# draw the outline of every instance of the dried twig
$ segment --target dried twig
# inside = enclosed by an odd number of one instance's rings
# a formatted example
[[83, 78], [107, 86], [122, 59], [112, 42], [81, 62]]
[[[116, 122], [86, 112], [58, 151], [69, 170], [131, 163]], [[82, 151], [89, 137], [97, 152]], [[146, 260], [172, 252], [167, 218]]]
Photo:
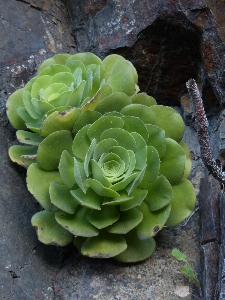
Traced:
[[202, 99], [199, 92], [197, 85], [194, 79], [189, 79], [187, 83], [186, 84], [187, 88], [192, 100], [194, 108], [194, 111], [196, 126], [198, 136], [198, 140], [200, 145], [201, 155], [202, 160], [206, 167], [214, 177], [216, 179], [222, 183], [225, 184], [225, 172], [222, 172], [215, 160], [212, 156], [211, 150], [209, 145], [208, 122], [205, 113]]

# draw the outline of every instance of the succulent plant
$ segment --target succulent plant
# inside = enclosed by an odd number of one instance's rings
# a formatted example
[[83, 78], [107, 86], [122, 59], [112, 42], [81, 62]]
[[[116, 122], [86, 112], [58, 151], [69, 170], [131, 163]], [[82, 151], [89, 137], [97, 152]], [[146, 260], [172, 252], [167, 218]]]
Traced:
[[[37, 76], [33, 78], [22, 88], [13, 93], [9, 98], [7, 102], [7, 114], [10, 121], [14, 128], [19, 129], [17, 133], [17, 137], [20, 142], [28, 145], [20, 146], [16, 145], [9, 150], [10, 157], [13, 161], [26, 167], [32, 163], [35, 159], [38, 145], [48, 134], [56, 129], [61, 130], [71, 130], [76, 119], [83, 110], [94, 110], [94, 105], [103, 98], [115, 92], [123, 92], [130, 96], [133, 95], [138, 88], [137, 84], [137, 74], [135, 69], [131, 63], [118, 55], [109, 55], [103, 61], [98, 57], [91, 53], [78, 53], [74, 55], [64, 54], [60, 54], [48, 59], [42, 63], [37, 72]], [[95, 98], [95, 104], [92, 103]], [[31, 132], [26, 131], [28, 128]]]
[[[27, 167], [27, 188], [44, 209], [33, 216], [31, 222], [36, 229], [39, 240], [44, 243], [64, 246], [72, 242], [82, 254], [91, 257], [113, 258], [122, 262], [132, 262], [141, 261], [151, 256], [155, 248], [154, 236], [165, 226], [174, 226], [190, 215], [195, 205], [195, 194], [193, 186], [187, 179], [191, 169], [191, 162], [189, 149], [182, 140], [185, 126], [180, 115], [172, 108], [155, 104], [155, 100], [144, 93], [137, 93], [137, 77], [135, 69], [130, 63], [116, 55], [110, 56], [103, 61], [89, 53], [70, 56], [57, 56], [44, 62], [39, 69], [38, 76], [30, 81], [25, 88], [16, 92], [9, 98], [8, 115], [13, 126], [18, 129], [17, 136], [20, 142], [29, 146], [12, 146], [9, 152], [12, 160]], [[86, 73], [99, 74], [96, 87], [85, 92], [85, 96], [81, 96], [70, 90], [74, 88], [74, 84], [68, 84], [67, 89], [58, 96], [54, 91], [48, 100], [43, 98], [49, 88], [45, 86], [45, 93], [42, 87], [44, 81], [40, 81], [39, 92], [32, 95], [33, 85], [48, 72], [59, 68], [59, 63], [64, 67], [76, 65], [77, 69], [71, 73], [80, 85], [86, 80], [85, 87], [89, 85], [89, 75], [81, 79]], [[33, 123], [21, 118], [21, 110], [27, 117], [31, 103], [36, 111], [41, 111], [35, 103], [42, 106], [57, 103], [54, 108], [33, 119]], [[66, 102], [57, 106], [64, 93], [71, 93]], [[64, 78], [61, 73], [69, 73], [61, 71], [55, 75], [63, 82]], [[68, 102], [74, 93], [73, 103]], [[38, 121], [38, 126], [30, 126]], [[81, 61], [86, 68], [81, 67]]]

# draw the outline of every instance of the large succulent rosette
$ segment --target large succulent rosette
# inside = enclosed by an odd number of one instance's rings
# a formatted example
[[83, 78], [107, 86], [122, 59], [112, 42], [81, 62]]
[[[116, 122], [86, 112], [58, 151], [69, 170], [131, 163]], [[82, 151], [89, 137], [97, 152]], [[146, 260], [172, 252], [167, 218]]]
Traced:
[[90, 257], [113, 258], [123, 262], [134, 262], [144, 260], [152, 254], [155, 248], [154, 236], [165, 226], [174, 226], [190, 215], [195, 205], [195, 194], [192, 184], [187, 180], [191, 167], [190, 154], [186, 145], [181, 141], [184, 131], [184, 124], [179, 114], [170, 107], [156, 105], [154, 99], [142, 93], [130, 97], [121, 91], [101, 98], [100, 102], [96, 101], [94, 110], [85, 110], [80, 112], [73, 125], [72, 130], [54, 128], [46, 134], [44, 139], [39, 144], [35, 163], [29, 166], [27, 174], [27, 185], [29, 190], [34, 196], [44, 209], [32, 216], [32, 225], [36, 227], [39, 240], [46, 244], [55, 244], [63, 247], [73, 241], [76, 246], [82, 254]]
[[[9, 98], [7, 102], [7, 114], [10, 121], [14, 128], [18, 129], [17, 133], [17, 137], [20, 142], [27, 145], [20, 146], [16, 145], [10, 148], [9, 154], [11, 159], [21, 165], [28, 167], [35, 159], [37, 152], [37, 146], [48, 134], [57, 130], [72, 130], [74, 123], [82, 110], [94, 110], [96, 103], [105, 97], [115, 92], [122, 92], [130, 96], [134, 94], [137, 89], [137, 72], [131, 63], [118, 55], [110, 55], [103, 60], [91, 53], [78, 53], [74, 55], [64, 54], [60, 54], [48, 59], [42, 63], [37, 72], [37, 76], [33, 78], [22, 88], [13, 93]], [[36, 134], [29, 134], [33, 132]]]
[[79, 53], [74, 55], [61, 54], [47, 60], [39, 67], [37, 75], [22, 88], [11, 95], [7, 103], [7, 114], [12, 125], [17, 129], [17, 138], [24, 145], [15, 145], [10, 148], [9, 153], [11, 160], [27, 168], [27, 183], [28, 189], [44, 209], [33, 216], [32, 223], [36, 228], [39, 240], [44, 243], [64, 246], [73, 241], [81, 254], [93, 257], [114, 258], [123, 262], [134, 262], [143, 260], [151, 255], [155, 247], [154, 236], [165, 226], [174, 226], [190, 215], [195, 205], [195, 194], [191, 183], [187, 180], [191, 167], [189, 148], [181, 141], [184, 131], [184, 124], [179, 114], [171, 108], [157, 105], [154, 99], [144, 93], [137, 94], [137, 73], [132, 64], [118, 55], [110, 55], [103, 60], [90, 53]]

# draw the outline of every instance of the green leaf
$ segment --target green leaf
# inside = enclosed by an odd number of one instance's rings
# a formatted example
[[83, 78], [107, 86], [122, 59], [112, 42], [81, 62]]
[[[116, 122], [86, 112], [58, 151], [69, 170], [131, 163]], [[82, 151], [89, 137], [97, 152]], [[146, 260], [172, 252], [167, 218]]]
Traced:
[[111, 184], [107, 178], [105, 177], [101, 168], [98, 163], [94, 160], [92, 158], [91, 163], [91, 171], [92, 169], [91, 173], [93, 174], [93, 178], [98, 181], [104, 186], [106, 187], [110, 187], [111, 185]]
[[68, 54], [58, 54], [46, 60], [42, 63], [38, 69], [37, 73], [40, 74], [43, 69], [50, 65], [58, 64], [63, 65], [67, 62], [65, 61], [71, 56]]
[[96, 146], [95, 151], [94, 149], [93, 159], [96, 161], [98, 161], [100, 157], [103, 153], [107, 153], [110, 148], [117, 145], [118, 144], [117, 141], [111, 138], [107, 139], [105, 139], [99, 142]]
[[165, 131], [151, 124], [147, 124], [146, 127], [148, 131], [149, 135], [149, 140], [147, 141], [147, 145], [149, 146], [153, 146], [157, 151], [159, 155], [159, 157], [161, 157], [165, 154], [166, 150], [166, 146]]
[[143, 218], [143, 214], [136, 208], [132, 208], [129, 210], [120, 212], [120, 216], [119, 220], [112, 225], [107, 228], [107, 231], [111, 233], [118, 234], [125, 234], [127, 233], [134, 228], [141, 222]]
[[195, 274], [193, 269], [187, 266], [180, 266], [180, 268], [181, 272], [187, 276], [188, 276], [188, 277], [190, 280], [194, 278]]
[[145, 141], [141, 135], [135, 132], [132, 133], [132, 135], [135, 140], [137, 149], [136, 148], [135, 154], [135, 158], [136, 162], [135, 169], [140, 170], [140, 171], [144, 169], [142, 168], [145, 168], [147, 161], [147, 146], [145, 142]]
[[101, 117], [101, 114], [96, 111], [84, 111], [84, 112], [80, 114], [78, 118], [75, 122], [73, 129], [73, 133], [76, 133], [85, 126], [93, 123]]
[[24, 120], [18, 115], [17, 110], [19, 107], [23, 105], [23, 100], [22, 96], [23, 96], [24, 89], [22, 88], [23, 89], [19, 89], [9, 96], [9, 97], [6, 103], [6, 112], [9, 120], [12, 125], [15, 129], [26, 129], [26, 126]]
[[63, 65], [57, 64], [49, 64], [51, 65], [47, 65], [44, 69], [41, 70], [43, 71], [39, 71], [38, 74], [40, 77], [44, 75], [48, 75], [52, 76], [57, 73], [64, 72], [70, 72], [70, 69]]
[[178, 144], [181, 146], [185, 153], [186, 157], [185, 163], [185, 167], [183, 179], [187, 179], [189, 177], [191, 170], [192, 166], [191, 155], [190, 151], [187, 145], [182, 141]]
[[156, 117], [156, 123], [155, 125], [164, 130], [165, 130], [165, 133], [166, 137], [173, 139], [179, 143], [181, 140], [183, 136], [185, 128], [184, 123], [181, 116], [172, 108], [170, 107], [159, 105], [154, 105], [156, 106], [151, 106], [151, 110], [152, 110]]
[[85, 184], [86, 178], [87, 178], [84, 170], [84, 164], [77, 161], [75, 157], [74, 158], [74, 174], [75, 180], [77, 184], [85, 194], [87, 188]]
[[95, 237], [88, 238], [84, 243], [81, 248], [81, 253], [86, 256], [90, 257], [99, 258], [109, 258], [119, 254], [120, 253], [124, 251], [127, 247], [125, 240], [121, 235], [117, 235], [111, 234], [107, 232], [101, 231], [99, 235]]
[[149, 134], [147, 129], [145, 125], [141, 119], [136, 117], [130, 116], [125, 116], [121, 118], [124, 122], [124, 127], [123, 127], [126, 131], [131, 132], [129, 133], [135, 132], [141, 135], [145, 141], [146, 142], [147, 142], [149, 138]]
[[132, 102], [132, 103], [141, 104], [149, 107], [153, 105], [156, 105], [156, 102], [154, 98], [150, 96], [149, 96], [145, 93], [141, 92], [143, 93], [134, 94], [136, 95], [131, 96]]
[[135, 92], [135, 85], [137, 82], [137, 76], [135, 73], [136, 70], [130, 62], [126, 60], [118, 60], [114, 65], [113, 67], [109, 78], [106, 82], [106, 84], [108, 84], [112, 87], [112, 91], [115, 92], [122, 92], [128, 95], [129, 96], [133, 95]]
[[85, 126], [80, 130], [79, 130], [75, 137], [73, 141], [73, 153], [76, 158], [81, 160], [84, 161], [85, 157], [86, 154], [90, 146], [91, 142], [87, 134], [87, 132], [90, 126], [90, 124]]
[[113, 116], [103, 116], [94, 122], [90, 127], [87, 133], [90, 139], [94, 139], [94, 137], [97, 141], [98, 143], [100, 140], [101, 134], [108, 129], [115, 128], [123, 128], [124, 123], [121, 118]]
[[73, 73], [74, 75], [74, 73], [78, 68], [82, 70], [82, 79], [84, 80], [86, 77], [86, 69], [84, 65], [81, 61], [77, 60], [71, 59], [71, 56], [66, 62], [66, 68], [67, 66], [70, 70], [72, 74]]
[[181, 252], [177, 249], [176, 248], [172, 250], [172, 254], [177, 260], [182, 261], [186, 261], [186, 255]]
[[60, 159], [59, 166], [59, 171], [62, 178], [64, 182], [68, 187], [69, 188], [73, 188], [71, 187], [75, 184], [74, 169], [74, 159], [65, 149], [62, 154]]
[[118, 211], [115, 206], [110, 206], [112, 207], [106, 206], [102, 206], [101, 211], [91, 210], [86, 216], [88, 221], [94, 226], [99, 229], [101, 229], [113, 224], [114, 223], [119, 219], [120, 215]]
[[96, 139], [93, 139], [91, 142], [91, 144], [85, 156], [84, 163], [84, 170], [87, 177], [89, 176], [89, 172], [90, 168], [89, 164], [91, 159], [93, 155], [94, 150], [96, 146]]
[[104, 114], [108, 112], [115, 111], [120, 112], [122, 108], [132, 103], [132, 102], [129, 96], [128, 96], [124, 93], [123, 93], [116, 91], [115, 92], [110, 95], [109, 95], [100, 101], [99, 102], [96, 107], [95, 110], [101, 113], [102, 114]]
[[67, 105], [73, 107], [80, 107], [81, 102], [83, 95], [84, 90], [86, 83], [85, 81], [82, 81], [73, 91], [70, 96], [67, 102]]
[[65, 91], [61, 93], [60, 92], [62, 91], [59, 91], [60, 94], [59, 95], [55, 95], [56, 97], [50, 101], [51, 105], [55, 107], [66, 106], [68, 102], [68, 100], [70, 97], [72, 93], [72, 91], [68, 90], [66, 91]]
[[173, 185], [172, 187], [173, 191], [173, 197], [171, 201], [171, 212], [169, 217], [165, 225], [171, 227], [176, 225], [182, 221], [190, 215], [194, 209], [195, 203], [196, 198], [195, 191], [190, 181], [189, 181], [185, 179], [180, 181], [177, 185]]
[[70, 191], [70, 190], [67, 186], [63, 185], [60, 185], [54, 182], [51, 182], [50, 184], [49, 191], [51, 202], [54, 205], [60, 209], [70, 214], [74, 214], [76, 209], [78, 205], [78, 203], [71, 194]]
[[140, 118], [144, 123], [145, 124], [155, 124], [155, 116], [151, 109], [152, 109], [152, 107], [150, 108], [144, 105], [140, 104], [131, 104], [129, 105], [128, 105], [121, 110], [121, 113], [127, 116], [134, 116]]
[[133, 190], [133, 191], [130, 195], [131, 199], [130, 200], [125, 202], [125, 203], [120, 204], [120, 211], [125, 211], [137, 206], [139, 206], [146, 197], [148, 192], [147, 190], [142, 190], [137, 188]]
[[96, 108], [100, 102], [112, 93], [112, 90], [110, 86], [102, 86], [97, 92], [91, 100], [86, 103], [82, 103], [81, 112], [89, 110], [91, 111], [96, 110], [97, 112]]
[[27, 131], [22, 130], [18, 130], [16, 133], [17, 138], [20, 143], [31, 145], [38, 146], [43, 139], [40, 135], [39, 133], [34, 133]]
[[119, 128], [112, 128], [105, 130], [101, 135], [100, 141], [101, 139], [101, 141], [105, 139], [111, 138], [116, 140], [118, 144], [118, 146], [120, 146], [128, 150], [131, 150], [135, 152], [137, 148], [135, 140], [133, 136], [128, 132], [123, 129]]
[[32, 224], [36, 229], [39, 241], [40, 241], [45, 244], [50, 245], [66, 246], [67, 245], [72, 241], [73, 237], [73, 235], [66, 230], [57, 223], [55, 219], [55, 212], [42, 211], [37, 213], [32, 217], [31, 222]]
[[9, 156], [12, 161], [26, 168], [28, 168], [32, 163], [36, 162], [36, 156], [38, 147], [34, 146], [26, 146], [14, 145], [9, 148]]
[[133, 230], [128, 233], [125, 237], [127, 245], [127, 249], [125, 251], [118, 255], [114, 257], [117, 260], [121, 262], [128, 263], [132, 263], [141, 261], [146, 259], [151, 256], [155, 249], [155, 242], [153, 238], [151, 237], [147, 239], [143, 240], [141, 240], [138, 238], [135, 230]]
[[73, 126], [80, 113], [80, 111], [76, 108], [72, 108], [72, 109], [64, 111], [56, 111], [49, 115], [45, 120], [42, 125], [40, 133], [42, 137], [46, 137], [52, 133], [56, 131], [65, 130], [72, 131]]
[[58, 169], [60, 158], [62, 154], [63, 151], [66, 150], [71, 154], [72, 152], [72, 136], [70, 131], [64, 130], [60, 130], [62, 131], [57, 131], [52, 133], [49, 135], [40, 143], [37, 154], [37, 162], [40, 167], [45, 170], [54, 170]]
[[101, 183], [94, 179], [87, 179], [86, 182], [99, 196], [101, 196], [113, 198], [119, 197], [119, 194], [115, 191], [109, 188], [103, 186]]
[[54, 84], [55, 83], [65, 84], [67, 87], [71, 86], [71, 83], [74, 83], [75, 86], [75, 79], [73, 75], [72, 76], [71, 72], [59, 72], [61, 73], [57, 73], [52, 76], [49, 83], [50, 83], [50, 85]]
[[141, 205], [137, 208], [143, 213], [143, 219], [139, 225], [137, 227], [137, 234], [140, 240], [144, 240], [154, 236], [161, 230], [162, 230], [169, 216], [171, 209], [171, 205], [169, 204], [162, 208], [162, 209], [155, 211], [151, 212], [148, 205], [144, 200]]
[[117, 61], [123, 61], [125, 60], [122, 56], [115, 54], [110, 55], [106, 56], [104, 60], [103, 59], [104, 70], [105, 68], [104, 77], [106, 80], [111, 76], [112, 70], [114, 66]]
[[167, 180], [165, 176], [161, 175], [159, 176], [158, 176], [154, 182], [149, 184], [150, 185], [145, 185], [145, 187], [148, 191], [148, 195], [147, 195], [145, 200], [148, 204], [151, 211], [155, 211], [160, 209], [166, 205], [169, 204], [173, 196], [173, 191], [171, 186], [168, 180]]
[[98, 230], [91, 224], [90, 224], [86, 218], [86, 216], [89, 211], [88, 209], [79, 206], [76, 210], [74, 215], [68, 214], [64, 212], [57, 212], [55, 215], [56, 220], [61, 226], [65, 228], [74, 235], [77, 236], [90, 237], [97, 236], [98, 234]]
[[105, 199], [102, 205], [113, 206], [120, 204], [125, 203], [131, 199], [133, 199], [133, 196], [129, 196], [126, 191], [121, 191], [119, 196], [114, 198], [105, 198]]
[[49, 190], [50, 182], [54, 182], [58, 184], [63, 184], [61, 177], [58, 171], [45, 171], [38, 167], [39, 166], [35, 163], [31, 165], [30, 166], [27, 171], [27, 187], [30, 193], [31, 193], [44, 209], [48, 210], [52, 210], [53, 206], [51, 202], [49, 194]]
[[91, 189], [90, 188], [88, 189], [87, 190], [85, 194], [81, 189], [73, 190], [71, 191], [71, 195], [78, 201], [80, 205], [84, 206], [84, 207], [96, 210], [101, 210], [101, 197], [97, 194]]
[[182, 178], [184, 174], [186, 156], [181, 146], [175, 141], [169, 138], [166, 138], [166, 152], [165, 154], [162, 158], [161, 156], [160, 173], [165, 176], [166, 176], [169, 181], [172, 185], [178, 183]]
[[39, 100], [34, 98], [32, 98], [31, 101], [36, 110], [39, 111], [42, 116], [46, 114], [48, 112], [54, 109], [55, 109], [54, 106], [44, 101]]
[[47, 75], [43, 75], [45, 76], [37, 77], [37, 78], [34, 82], [31, 89], [31, 94], [32, 98], [40, 99], [40, 91], [41, 89], [45, 90], [49, 85], [49, 84], [51, 77], [52, 76]]
[[37, 119], [42, 117], [40, 113], [35, 108], [32, 103], [31, 98], [32, 100], [31, 95], [29, 91], [24, 90], [23, 95], [23, 102], [26, 109], [28, 113], [32, 118]]
[[146, 184], [152, 183], [157, 177], [159, 172], [160, 166], [160, 162], [158, 153], [154, 147], [148, 146], [147, 149], [147, 165], [146, 169], [142, 182]]

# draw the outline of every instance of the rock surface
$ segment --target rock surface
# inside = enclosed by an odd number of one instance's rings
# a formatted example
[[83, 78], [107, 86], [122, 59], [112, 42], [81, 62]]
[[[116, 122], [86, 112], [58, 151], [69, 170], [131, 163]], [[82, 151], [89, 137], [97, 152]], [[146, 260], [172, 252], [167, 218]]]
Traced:
[[[0, 246], [0, 298], [13, 300], [54, 299], [60, 300], [85, 299], [100, 299], [121, 300], [128, 299], [175, 300], [180, 298], [173, 293], [177, 285], [189, 285], [187, 281], [179, 271], [179, 263], [171, 257], [171, 250], [176, 247], [186, 253], [201, 280], [206, 299], [225, 299], [224, 270], [224, 251], [220, 244], [221, 233], [218, 218], [219, 213], [217, 204], [220, 198], [220, 187], [216, 181], [208, 177], [200, 158], [199, 148], [194, 129], [187, 125], [184, 139], [192, 151], [193, 165], [191, 178], [202, 205], [196, 204], [196, 210], [192, 217], [173, 229], [165, 228], [157, 237], [157, 249], [151, 258], [141, 264], [133, 265], [122, 265], [112, 260], [93, 260], [82, 257], [71, 247], [60, 249], [53, 247], [41, 245], [37, 240], [35, 232], [30, 223], [30, 218], [39, 208], [26, 189], [24, 170], [12, 164], [7, 157], [8, 147], [16, 142], [15, 133], [7, 120], [5, 112], [5, 103], [10, 93], [23, 86], [35, 73], [38, 65], [45, 59], [56, 53], [65, 52], [91, 51], [103, 57], [110, 53], [119, 53], [133, 62], [139, 73], [139, 84], [142, 90], [155, 97], [158, 103], [169, 105], [179, 105], [182, 97], [183, 114], [188, 125], [193, 125], [193, 118], [185, 83], [191, 77], [197, 78], [208, 114], [212, 118], [211, 128], [225, 98], [224, 72], [225, 46], [225, 31], [221, 23], [224, 18], [224, 6], [221, 0], [170, 0], [166, 1], [110, 0], [68, 0], [63, 2], [59, 0], [1, 0], [0, 7], [0, 132], [2, 158], [0, 164], [0, 217], [1, 223]], [[215, 158], [222, 159], [224, 152], [223, 113], [215, 126], [212, 135]], [[222, 237], [224, 239], [224, 205], [221, 219]], [[212, 203], [206, 212], [202, 198]], [[221, 264], [218, 273], [219, 255]], [[218, 281], [218, 288], [216, 292], [215, 285]], [[208, 214], [211, 222], [209, 227]], [[190, 300], [191, 296], [184, 298]]]

